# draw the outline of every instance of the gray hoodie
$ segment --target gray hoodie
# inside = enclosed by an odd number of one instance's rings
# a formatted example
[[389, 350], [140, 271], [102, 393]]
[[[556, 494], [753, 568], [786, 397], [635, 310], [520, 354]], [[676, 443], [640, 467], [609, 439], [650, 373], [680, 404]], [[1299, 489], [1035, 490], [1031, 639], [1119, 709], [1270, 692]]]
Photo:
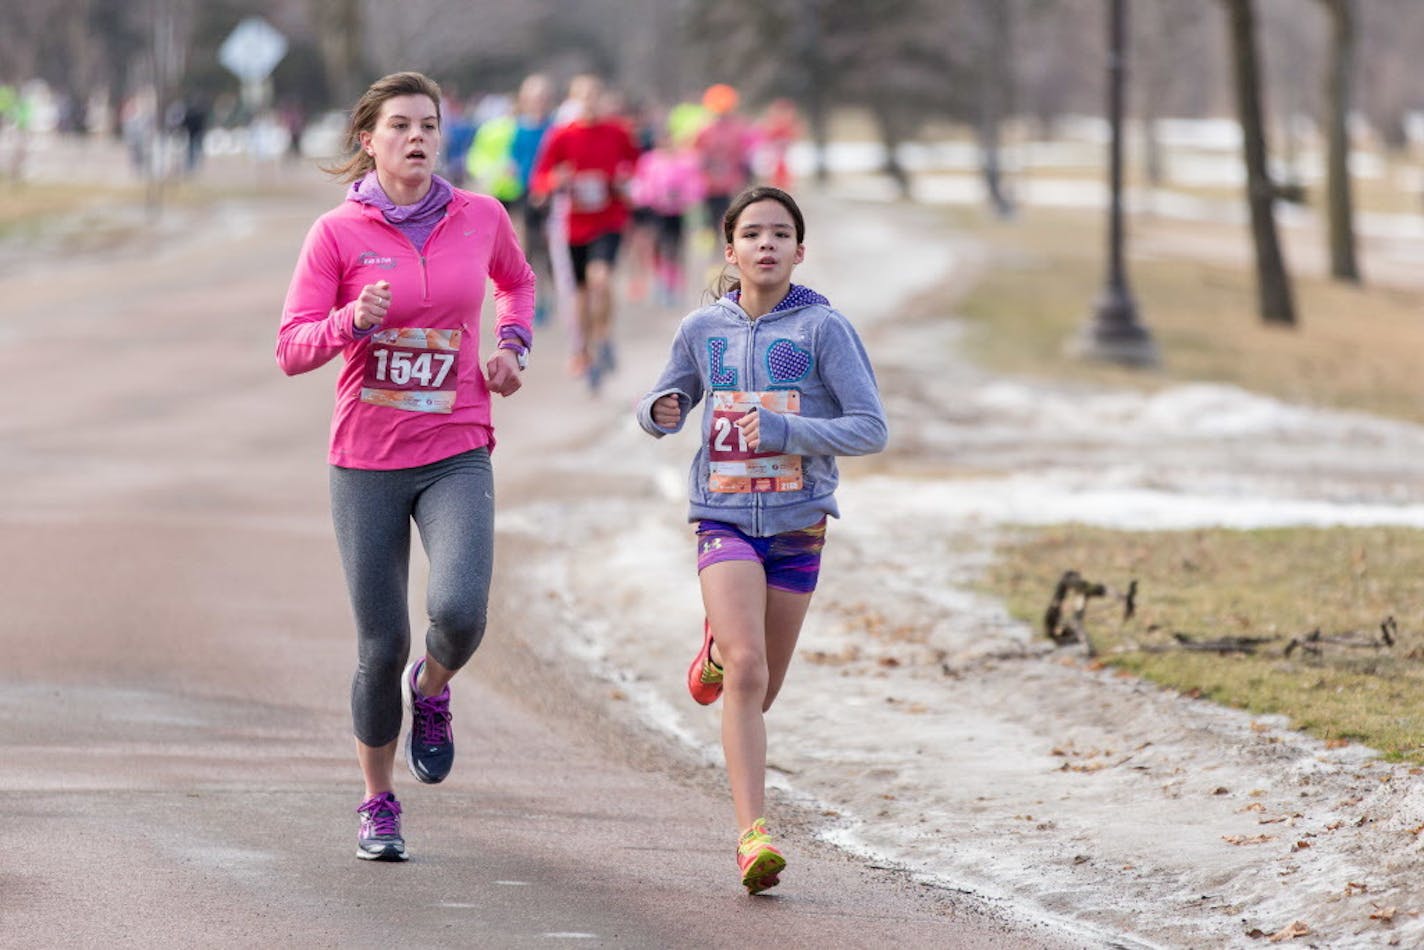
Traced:
[[[888, 429], [869, 358], [851, 323], [822, 296], [797, 285], [778, 308], [754, 321], [730, 296], [687, 315], [679, 327], [668, 362], [654, 388], [637, 404], [637, 418], [643, 429], [657, 438], [681, 429], [694, 406], [708, 397], [702, 416], [701, 442], [689, 474], [690, 520], [711, 519], [732, 523], [749, 536], [764, 537], [809, 527], [828, 515], [840, 517], [833, 493], [839, 480], [835, 457], [872, 454], [885, 448]], [[755, 400], [775, 410], [758, 409], [761, 446], [758, 453], [737, 452], [736, 429], [729, 424], [746, 405], [731, 394], [742, 392], [767, 393]], [[665, 429], [652, 422], [652, 403], [668, 394], [677, 394], [683, 415], [675, 429]], [[752, 475], [728, 490], [729, 480], [718, 472], [739, 471], [748, 464]]]

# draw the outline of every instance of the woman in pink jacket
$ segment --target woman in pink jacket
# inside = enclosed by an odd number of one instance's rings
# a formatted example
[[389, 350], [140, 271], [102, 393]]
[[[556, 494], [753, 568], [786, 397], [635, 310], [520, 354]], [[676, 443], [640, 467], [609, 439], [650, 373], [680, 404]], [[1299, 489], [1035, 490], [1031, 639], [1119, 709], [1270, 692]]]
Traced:
[[[407, 860], [392, 772], [405, 709], [412, 719], [400, 751], [420, 782], [438, 783], [450, 772], [454, 751], [448, 683], [475, 651], [484, 633], [493, 551], [493, 513], [491, 392], [507, 397], [517, 391], [532, 339], [535, 281], [504, 208], [492, 198], [459, 190], [435, 174], [441, 142], [440, 88], [423, 74], [407, 72], [383, 77], [366, 90], [353, 111], [348, 132], [349, 161], [329, 171], [352, 184], [343, 203], [318, 219], [307, 236], [285, 302], [276, 350], [277, 362], [288, 375], [310, 371], [341, 355], [329, 453], [333, 520], [357, 626], [358, 658], [351, 699], [358, 760], [365, 784], [356, 856], [370, 860]], [[406, 610], [411, 521], [419, 531], [430, 565], [426, 602], [429, 620], [422, 654], [407, 664], [412, 639]], [[480, 315], [486, 278], [493, 281], [496, 319], [494, 353], [482, 361]]]

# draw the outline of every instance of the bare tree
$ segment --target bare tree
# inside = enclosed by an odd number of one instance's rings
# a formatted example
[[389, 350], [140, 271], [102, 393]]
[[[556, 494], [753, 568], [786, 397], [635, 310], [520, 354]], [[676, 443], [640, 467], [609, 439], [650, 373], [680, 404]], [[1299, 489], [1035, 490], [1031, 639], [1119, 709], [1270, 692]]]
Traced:
[[791, 92], [810, 116], [813, 136], [824, 135], [826, 111], [830, 102], [863, 107], [869, 112], [884, 151], [884, 170], [906, 195], [910, 188], [909, 171], [900, 163], [899, 146], [913, 136], [927, 118], [943, 116], [957, 93], [957, 85], [949, 80], [951, 59], [933, 28], [944, 11], [934, 0], [882, 0], [874, 5], [855, 0], [799, 0], [793, 5], [774, 5], [748, 0], [693, 0], [691, 27], [695, 36], [717, 36], [707, 63], [708, 76], [735, 82], [751, 102]]
[[363, 52], [365, 40], [364, 4], [360, 0], [310, 0], [312, 21], [318, 25], [318, 35], [322, 57], [326, 71], [328, 89], [339, 103], [354, 103], [366, 84], [363, 80]]
[[1348, 125], [1350, 112], [1355, 40], [1353, 6], [1350, 0], [1320, 0], [1328, 14], [1331, 27], [1330, 59], [1325, 81], [1326, 121], [1328, 134], [1327, 181], [1328, 237], [1331, 275], [1337, 279], [1359, 283], [1361, 278], [1356, 255], [1349, 162], [1350, 140]]
[[1210, 48], [1204, 39], [1204, 24], [1196, 5], [1176, 0], [1150, 0], [1133, 6], [1134, 73], [1139, 79], [1133, 86], [1141, 128], [1146, 176], [1150, 185], [1160, 186], [1167, 180], [1167, 171], [1160, 135], [1161, 120], [1168, 115], [1199, 114], [1210, 109], [1206, 84], [1182, 82], [1196, 68], [1210, 69]]
[[1015, 209], [1002, 182], [1000, 125], [1012, 107], [1013, 76], [1012, 67], [1012, 4], [1007, 0], [978, 0], [976, 11], [981, 23], [977, 61], [978, 67], [978, 114], [976, 123], [985, 189], [993, 209], [999, 218], [1012, 218]]
[[1247, 174], [1247, 196], [1256, 260], [1259, 315], [1266, 323], [1295, 325], [1296, 318], [1290, 281], [1281, 252], [1274, 215], [1276, 192], [1267, 168], [1267, 149], [1257, 54], [1256, 24], [1253, 0], [1221, 0], [1227, 14], [1232, 55], [1233, 75]]

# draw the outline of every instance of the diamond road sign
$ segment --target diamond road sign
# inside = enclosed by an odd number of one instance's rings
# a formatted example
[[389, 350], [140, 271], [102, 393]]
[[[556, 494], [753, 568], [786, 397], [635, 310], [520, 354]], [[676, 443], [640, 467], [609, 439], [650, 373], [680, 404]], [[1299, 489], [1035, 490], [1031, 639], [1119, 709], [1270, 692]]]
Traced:
[[286, 53], [288, 45], [286, 37], [262, 18], [253, 16], [242, 20], [219, 48], [219, 61], [230, 71], [245, 82], [254, 83], [265, 79]]

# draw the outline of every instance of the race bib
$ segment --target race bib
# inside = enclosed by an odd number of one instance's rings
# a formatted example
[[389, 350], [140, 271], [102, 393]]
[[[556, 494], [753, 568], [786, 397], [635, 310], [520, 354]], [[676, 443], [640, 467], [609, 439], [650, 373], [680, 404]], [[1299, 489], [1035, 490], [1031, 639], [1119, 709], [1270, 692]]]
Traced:
[[410, 328], [380, 329], [372, 335], [367, 357], [361, 397], [362, 402], [408, 411], [450, 413], [454, 407], [458, 374], [458, 357], [462, 333], [460, 329], [449, 330]]
[[779, 390], [764, 392], [717, 391], [711, 394], [712, 417], [709, 438], [709, 491], [720, 493], [781, 492], [801, 490], [803, 486], [801, 456], [751, 451], [735, 422], [756, 407], [783, 414], [800, 414], [800, 392], [795, 390]]
[[606, 175], [601, 171], [587, 170], [576, 173], [572, 180], [571, 191], [574, 210], [581, 213], [594, 213], [602, 210], [609, 204], [610, 196], [609, 184]]

